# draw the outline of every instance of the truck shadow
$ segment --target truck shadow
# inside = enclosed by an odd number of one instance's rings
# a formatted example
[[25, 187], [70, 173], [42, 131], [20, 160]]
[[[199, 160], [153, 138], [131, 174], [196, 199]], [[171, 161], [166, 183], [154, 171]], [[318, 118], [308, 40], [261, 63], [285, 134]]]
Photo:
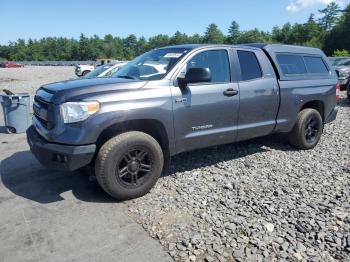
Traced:
[[3, 134], [7, 134], [7, 130], [5, 126], [0, 126], [0, 133]]
[[34, 157], [30, 151], [21, 151], [23, 152], [18, 152], [1, 161], [0, 172], [2, 182], [5, 187], [15, 194], [22, 197], [36, 202], [45, 204], [64, 200], [64, 196], [60, 195], [68, 191], [72, 191], [72, 194], [78, 199], [85, 202], [94, 202], [101, 203], [116, 202], [112, 198], [107, 195], [98, 185], [96, 182], [91, 182], [87, 173], [82, 171], [77, 171], [72, 173], [68, 172], [51, 171], [44, 168]]
[[[17, 195], [36, 202], [45, 204], [64, 200], [64, 193], [70, 191], [76, 199], [86, 202], [106, 203], [117, 202], [102, 190], [96, 181], [90, 181], [87, 172], [82, 171], [68, 172], [50, 171], [41, 166], [29, 150], [16, 153], [1, 161], [0, 171], [0, 175], [3, 185], [12, 192]], [[274, 136], [261, 138], [239, 143], [213, 147], [181, 154], [172, 158], [172, 162], [169, 172], [163, 176], [173, 175], [177, 172], [190, 171], [194, 169], [216, 164], [225, 161], [238, 159], [243, 157], [249, 155], [266, 151], [272, 148], [278, 150], [294, 150], [286, 143], [286, 139], [283, 136], [275, 135]]]
[[179, 154], [179, 155], [173, 157], [171, 163], [169, 170], [164, 176], [172, 175], [178, 172], [190, 171], [194, 169], [200, 168], [217, 164], [221, 162], [242, 158], [246, 156], [264, 152], [273, 149], [283, 151], [293, 151], [297, 150], [293, 148], [288, 144], [286, 136], [281, 134], [276, 134], [241, 142], [217, 146], [212, 147]]

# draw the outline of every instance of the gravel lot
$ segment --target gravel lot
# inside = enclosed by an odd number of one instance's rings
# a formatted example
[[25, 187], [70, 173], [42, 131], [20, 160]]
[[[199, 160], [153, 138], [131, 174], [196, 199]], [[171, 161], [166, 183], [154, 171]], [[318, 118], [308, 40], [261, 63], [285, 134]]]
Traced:
[[[283, 135], [271, 136], [240, 143], [210, 148], [182, 154], [173, 158], [170, 174], [160, 179], [154, 189], [144, 197], [125, 203], [131, 216], [135, 219], [155, 238], [166, 248], [174, 259], [181, 261], [350, 261], [350, 111], [350, 106], [344, 95], [338, 106], [339, 110], [337, 121], [326, 126], [320, 143], [314, 150], [304, 151], [296, 151], [288, 145]], [[72, 68], [66, 67], [47, 68], [38, 71], [34, 66], [21, 69], [0, 69], [0, 88], [6, 87], [17, 92], [34, 92], [41, 84], [74, 77]]]
[[198, 260], [221, 261], [350, 261], [350, 132], [350, 107], [344, 96], [338, 105], [339, 111], [337, 120], [326, 126], [321, 143], [312, 151], [296, 151], [287, 144], [286, 138], [280, 135], [261, 138], [241, 143], [216, 147], [183, 154], [173, 158], [171, 175], [161, 179], [151, 193], [142, 198], [129, 202], [129, 210], [152, 236], [159, 239], [162, 244], [167, 247], [172, 257], [180, 261]]
[[[45, 84], [64, 80], [77, 78], [74, 73], [74, 67], [70, 66], [60, 66], [56, 67], [52, 66], [26, 66], [22, 68], [0, 68], [0, 92], [5, 88], [10, 90], [15, 93], [20, 93], [25, 92], [33, 95], [38, 88], [42, 85]], [[2, 108], [1, 110], [0, 123], [3, 122]]]

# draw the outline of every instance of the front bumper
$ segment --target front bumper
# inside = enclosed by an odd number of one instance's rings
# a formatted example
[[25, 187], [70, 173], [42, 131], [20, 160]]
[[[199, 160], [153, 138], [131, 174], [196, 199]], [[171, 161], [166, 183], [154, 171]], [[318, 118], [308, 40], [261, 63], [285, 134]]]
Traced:
[[96, 145], [81, 145], [77, 146], [73, 145], [66, 145], [51, 143], [48, 142], [41, 137], [35, 129], [33, 125], [27, 129], [27, 140], [30, 147], [31, 151], [41, 164], [50, 169], [66, 171], [73, 171], [81, 167], [88, 165], [92, 160], [94, 156], [96, 149]]
[[329, 123], [335, 120], [337, 115], [338, 111], [335, 107], [328, 116], [325, 121], [325, 124]]
[[76, 76], [80, 77], [82, 74], [81, 70], [78, 68], [76, 68], [75, 71]]

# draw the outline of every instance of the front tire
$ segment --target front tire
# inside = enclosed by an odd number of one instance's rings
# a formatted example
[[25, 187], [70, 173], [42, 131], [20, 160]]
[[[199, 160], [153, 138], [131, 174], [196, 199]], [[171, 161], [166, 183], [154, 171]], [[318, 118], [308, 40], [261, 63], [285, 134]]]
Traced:
[[101, 187], [110, 195], [114, 198], [120, 201], [136, 198], [145, 195], [153, 187], [160, 176], [163, 168], [164, 161], [162, 149], [156, 140], [152, 137], [144, 133], [135, 131], [123, 133], [114, 137], [106, 142], [99, 151], [95, 163], [95, 171], [97, 180]]
[[289, 141], [291, 145], [299, 149], [307, 150], [315, 147], [319, 141], [323, 131], [323, 123], [322, 118], [319, 112], [314, 109], [308, 108], [304, 109], [298, 113], [297, 120], [292, 130], [289, 134]]
[[91, 71], [86, 70], [82, 72], [82, 76], [84, 76], [90, 72]]
[[16, 129], [13, 127], [7, 126], [6, 128], [6, 132], [9, 134], [15, 134], [16, 133]]

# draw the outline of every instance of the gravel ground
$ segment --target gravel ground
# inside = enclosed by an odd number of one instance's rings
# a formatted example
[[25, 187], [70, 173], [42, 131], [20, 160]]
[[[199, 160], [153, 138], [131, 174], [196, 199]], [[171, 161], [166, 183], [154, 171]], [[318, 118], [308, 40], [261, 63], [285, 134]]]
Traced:
[[[15, 93], [28, 93], [32, 95], [36, 93], [35, 92], [41, 85], [54, 82], [75, 78], [77, 78], [74, 73], [75, 67], [71, 66], [57, 66], [59, 67], [51, 66], [26, 66], [22, 68], [0, 68], [0, 92], [1, 94], [3, 89], [8, 89]], [[3, 119], [2, 108], [1, 110], [0, 123], [3, 123]]]
[[[126, 202], [130, 215], [140, 223], [155, 238], [166, 248], [174, 259], [180, 261], [345, 261], [350, 261], [350, 141], [350, 107], [344, 95], [338, 106], [339, 110], [337, 121], [326, 126], [321, 142], [314, 150], [304, 151], [296, 151], [287, 144], [284, 136], [271, 136], [240, 143], [210, 148], [182, 154], [173, 158], [170, 175], [161, 178], [153, 190], [144, 197]], [[26, 67], [17, 69], [0, 69], [0, 89], [7, 88], [15, 92], [34, 92], [42, 84], [76, 77], [73, 67]]]
[[14, 92], [27, 92], [32, 94], [43, 84], [75, 78], [74, 70], [75, 68], [71, 66], [61, 66], [57, 67], [51, 66], [26, 66], [22, 68], [0, 68], [0, 88], [1, 90], [5, 88], [9, 89]]
[[322, 140], [314, 150], [304, 151], [293, 150], [286, 142], [286, 138], [280, 135], [261, 138], [250, 141], [205, 149], [179, 155], [173, 159], [170, 175], [160, 179], [155, 188], [144, 197], [128, 202], [130, 212], [154, 238], [158, 238], [162, 245], [167, 248], [174, 260], [182, 261], [350, 261], [350, 132], [350, 106], [344, 95], [338, 106], [339, 110], [337, 121], [326, 126]]

